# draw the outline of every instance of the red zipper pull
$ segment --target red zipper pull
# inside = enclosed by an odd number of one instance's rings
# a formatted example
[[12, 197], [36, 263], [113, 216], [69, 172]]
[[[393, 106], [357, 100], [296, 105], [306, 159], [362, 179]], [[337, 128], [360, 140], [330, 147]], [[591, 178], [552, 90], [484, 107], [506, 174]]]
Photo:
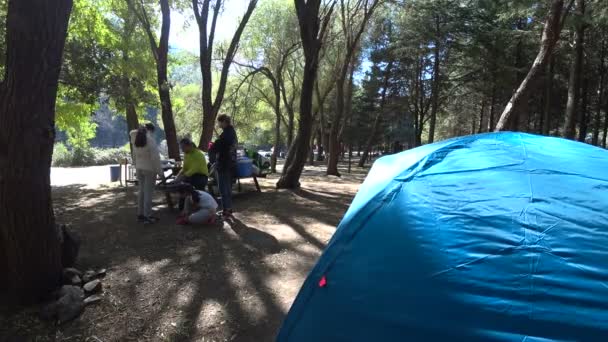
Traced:
[[327, 285], [327, 281], [325, 276], [322, 276], [322, 277], [319, 282], [319, 284], [318, 282], [319, 287], [325, 287]]

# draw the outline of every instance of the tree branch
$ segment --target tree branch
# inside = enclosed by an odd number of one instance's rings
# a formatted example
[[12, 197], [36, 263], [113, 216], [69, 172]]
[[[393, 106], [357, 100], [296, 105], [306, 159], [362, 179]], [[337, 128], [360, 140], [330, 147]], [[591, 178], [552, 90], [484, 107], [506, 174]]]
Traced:
[[232, 39], [229, 47], [226, 54], [225, 59], [223, 63], [223, 67], [221, 72], [219, 85], [215, 100], [213, 104], [214, 110], [218, 109], [223, 99], [225, 89], [228, 76], [229, 69], [232, 62], [233, 62], [234, 56], [238, 48], [239, 41], [247, 23], [249, 20], [257, 4], [257, 0], [250, 0], [248, 7]]

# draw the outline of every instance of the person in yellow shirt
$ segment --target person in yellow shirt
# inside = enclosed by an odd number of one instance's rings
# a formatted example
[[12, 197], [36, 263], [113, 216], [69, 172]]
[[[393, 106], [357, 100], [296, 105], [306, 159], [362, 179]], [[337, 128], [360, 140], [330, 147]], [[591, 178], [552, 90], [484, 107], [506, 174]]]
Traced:
[[[184, 153], [184, 158], [182, 168], [177, 177], [176, 181], [190, 184], [195, 190], [204, 190], [208, 182], [208, 177], [209, 173], [206, 159], [204, 153], [196, 147], [194, 143], [189, 138], [185, 138], [180, 141], [181, 148]], [[180, 211], [184, 209], [184, 198], [180, 198], [179, 207]]]

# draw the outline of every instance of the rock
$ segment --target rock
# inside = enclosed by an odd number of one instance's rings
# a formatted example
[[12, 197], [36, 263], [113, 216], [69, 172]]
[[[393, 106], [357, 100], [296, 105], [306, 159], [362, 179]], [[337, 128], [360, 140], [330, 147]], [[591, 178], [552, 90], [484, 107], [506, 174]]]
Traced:
[[70, 285], [80, 285], [81, 283], [82, 272], [74, 268], [65, 268], [62, 272], [62, 280], [63, 284]]
[[82, 284], [82, 281], [80, 277], [78, 275], [74, 275], [70, 281], [70, 285], [79, 286], [83, 285]]
[[104, 268], [105, 269], [100, 269], [96, 274], [97, 277], [105, 277], [105, 276], [107, 272], [108, 271]]
[[80, 277], [83, 275], [82, 272], [75, 268], [64, 268], [63, 271], [64, 276], [66, 276], [66, 275], [71, 278], [71, 276], [76, 275], [77, 275]]
[[42, 318], [50, 320], [57, 320], [61, 324], [72, 320], [80, 315], [84, 308], [84, 292], [80, 287], [69, 285], [64, 285], [56, 294], [59, 298], [46, 306], [42, 309], [41, 314]]
[[81, 288], [74, 286], [65, 285], [67, 286], [62, 287], [62, 297], [56, 302], [57, 306], [57, 317], [59, 324], [67, 322], [79, 316], [82, 312], [84, 308], [84, 294]]
[[102, 286], [101, 281], [97, 279], [91, 281], [86, 283], [83, 287], [84, 291], [88, 293], [93, 293], [98, 292], [101, 290]]
[[98, 295], [93, 295], [84, 299], [84, 304], [87, 305], [93, 304], [101, 301], [102, 299], [102, 297]]
[[82, 278], [83, 280], [83, 282], [87, 283], [91, 281], [95, 278], [96, 274], [96, 272], [92, 270], [87, 270], [89, 271], [86, 271]]

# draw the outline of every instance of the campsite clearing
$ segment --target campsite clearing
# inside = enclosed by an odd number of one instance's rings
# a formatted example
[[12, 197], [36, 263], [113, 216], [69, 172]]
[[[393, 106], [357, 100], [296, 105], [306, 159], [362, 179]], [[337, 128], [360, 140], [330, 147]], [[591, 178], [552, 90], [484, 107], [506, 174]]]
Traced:
[[215, 227], [182, 227], [174, 225], [175, 215], [167, 212], [162, 195], [158, 193], [153, 203], [162, 220], [151, 227], [137, 224], [134, 217], [136, 196], [133, 188], [127, 191], [118, 187], [90, 189], [75, 185], [54, 188], [53, 193], [58, 222], [69, 222], [83, 238], [78, 266], [81, 270], [107, 268], [101, 301], [86, 308], [84, 314], [74, 321], [56, 328], [38, 320], [35, 312], [27, 311], [9, 315], [0, 311], [0, 327], [11, 327], [9, 331], [0, 331], [0, 336], [18, 336], [39, 341], [177, 341], [181, 340], [206, 341], [268, 341], [273, 339], [304, 279], [333, 233], [365, 175], [362, 171], [348, 175], [345, 171], [342, 179], [324, 176], [323, 167], [306, 167], [302, 190], [294, 192], [274, 189], [276, 175], [261, 181], [263, 193], [249, 192], [235, 197], [235, 207], [239, 210], [233, 223]]

